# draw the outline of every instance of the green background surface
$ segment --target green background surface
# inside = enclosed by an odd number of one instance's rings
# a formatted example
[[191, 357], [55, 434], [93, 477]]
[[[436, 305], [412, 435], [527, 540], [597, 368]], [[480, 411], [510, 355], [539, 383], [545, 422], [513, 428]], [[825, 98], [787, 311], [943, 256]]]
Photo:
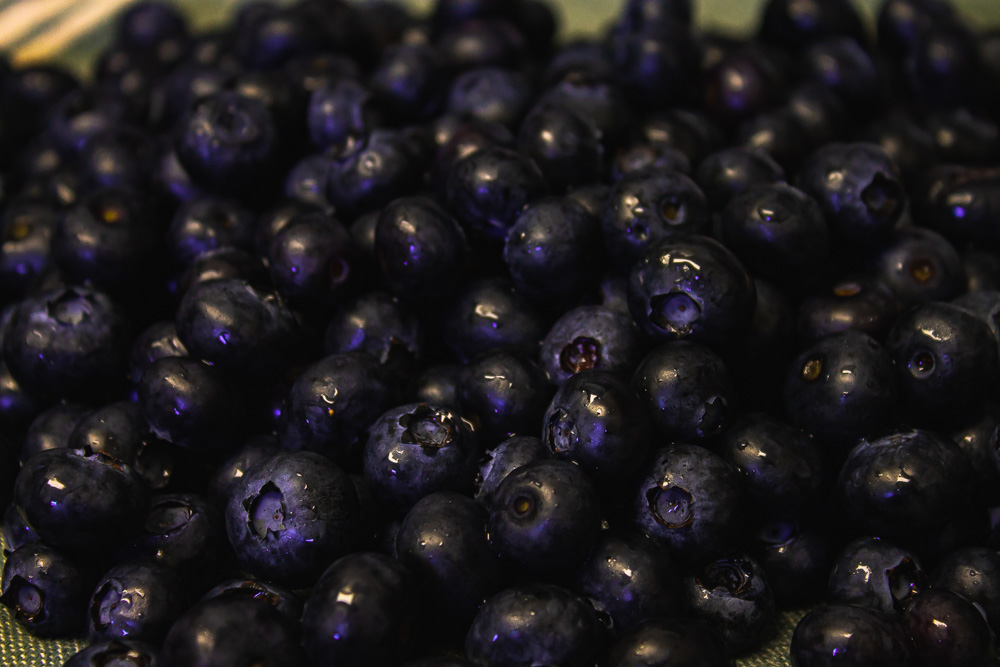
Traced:
[[[56, 0], [0, 0], [0, 50], [17, 62], [54, 60], [84, 76], [99, 50], [111, 36], [106, 23], [98, 25], [71, 42], [60, 44], [59, 48], [43, 49], [66, 16], [60, 13], [15, 41], [4, 41], [5, 18], [10, 21], [16, 6], [32, 3], [37, 7]], [[87, 643], [83, 641], [39, 641], [21, 629], [4, 608], [0, 613], [0, 664], [4, 667], [57, 667]], [[744, 33], [754, 29], [763, 0], [696, 0], [696, 21], [700, 26], [735, 33]], [[592, 33], [606, 24], [622, 4], [621, 0], [551, 0], [559, 12], [566, 36]], [[785, 667], [790, 664], [787, 655], [791, 633], [804, 611], [782, 613], [776, 623], [770, 639], [761, 651], [737, 660], [738, 667]], [[176, 4], [186, 7], [195, 27], [206, 27], [224, 21], [242, 0], [175, 0]], [[953, 3], [970, 22], [981, 27], [1000, 26], [1000, 0], [959, 0]], [[874, 17], [879, 0], [869, 0], [855, 3], [870, 18]], [[433, 0], [414, 0], [405, 3], [420, 12], [431, 6]], [[87, 5], [95, 6], [102, 0], [78, 0], [66, 6], [71, 9]], [[0, 566], [4, 560], [0, 553]]]

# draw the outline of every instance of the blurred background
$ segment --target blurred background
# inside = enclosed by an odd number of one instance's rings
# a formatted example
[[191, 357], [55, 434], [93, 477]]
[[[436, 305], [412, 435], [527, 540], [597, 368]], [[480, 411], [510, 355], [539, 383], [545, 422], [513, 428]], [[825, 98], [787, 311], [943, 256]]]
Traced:
[[[0, 50], [16, 63], [56, 60], [79, 74], [84, 74], [109, 35], [106, 19], [136, 0], [0, 0]], [[733, 33], [746, 32], [755, 28], [755, 21], [765, 0], [695, 0], [697, 23], [701, 26]], [[618, 11], [624, 0], [550, 0], [559, 9], [566, 36], [592, 33], [599, 29]], [[185, 6], [196, 28], [221, 23], [240, 4], [249, 0], [172, 0], [176, 5]], [[972, 24], [980, 26], [1000, 26], [1000, 0], [954, 0], [954, 4]], [[881, 0], [858, 0], [855, 4], [872, 20]], [[399, 0], [417, 11], [424, 11], [433, 4], [433, 0]]]

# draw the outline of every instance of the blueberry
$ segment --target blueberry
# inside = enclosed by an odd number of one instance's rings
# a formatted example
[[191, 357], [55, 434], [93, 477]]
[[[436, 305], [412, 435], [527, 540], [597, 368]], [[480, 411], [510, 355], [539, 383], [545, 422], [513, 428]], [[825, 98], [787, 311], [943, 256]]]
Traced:
[[689, 158], [680, 150], [661, 143], [648, 142], [650, 143], [634, 143], [619, 150], [612, 164], [612, 180], [616, 182], [634, 173], [673, 171], [688, 175], [691, 171], [691, 164]]
[[790, 652], [791, 664], [795, 667], [816, 667], [834, 664], [846, 667], [890, 667], [913, 664], [913, 650], [906, 632], [897, 619], [879, 611], [851, 605], [834, 604], [817, 607], [805, 615], [797, 624], [791, 640]]
[[187, 607], [187, 599], [179, 576], [173, 571], [160, 565], [141, 562], [130, 562], [117, 565], [105, 573], [94, 589], [87, 612], [89, 636], [92, 641], [108, 641], [116, 639], [131, 639], [156, 644], [161, 641], [173, 623]]
[[352, 277], [353, 253], [349, 232], [339, 221], [321, 213], [313, 212], [299, 215], [291, 219], [286, 226], [274, 235], [267, 253], [270, 276], [278, 292], [292, 303], [306, 310], [315, 312], [320, 311], [336, 302], [343, 294], [348, 283]]
[[[809, 140], [807, 145], [813, 147], [844, 138], [847, 128], [847, 112], [841, 99], [827, 87], [817, 82], [805, 82], [790, 91], [786, 105], [787, 109], [795, 116], [806, 131]], [[895, 159], [895, 153], [883, 145], [887, 152]]]
[[202, 599], [225, 598], [261, 601], [269, 605], [292, 622], [297, 623], [301, 617], [304, 603], [296, 594], [285, 588], [275, 584], [254, 579], [233, 579], [222, 582], [206, 593]]
[[57, 148], [66, 156], [75, 156], [83, 151], [94, 137], [128, 120], [128, 109], [123, 98], [109, 89], [95, 85], [83, 87], [68, 93], [63, 97], [49, 110], [46, 126]]
[[143, 667], [156, 665], [157, 652], [155, 648], [145, 643], [126, 639], [94, 643], [71, 656], [65, 663], [65, 667]]
[[22, 464], [35, 455], [46, 450], [68, 448], [70, 436], [76, 427], [90, 412], [90, 408], [80, 404], [61, 401], [39, 414], [30, 424], [22, 441], [20, 460]]
[[157, 150], [156, 144], [149, 134], [135, 127], [126, 125], [119, 127], [113, 127], [93, 137], [88, 143], [80, 158], [80, 170], [83, 182], [88, 189], [112, 188], [139, 189], [148, 187], [154, 169]]
[[366, 87], [351, 78], [344, 78], [320, 86], [310, 97], [307, 115], [310, 138], [317, 148], [340, 147], [358, 141], [366, 135], [379, 119], [377, 113], [373, 106], [372, 95]]
[[955, 17], [954, 8], [948, 3], [941, 0], [890, 0], [883, 4], [878, 16], [877, 27], [879, 48], [894, 55], [900, 55], [911, 49], [935, 21], [953, 21]]
[[696, 78], [697, 66], [700, 55], [700, 48], [688, 25], [682, 22], [670, 21], [647, 21], [640, 25], [619, 27], [617, 37], [612, 44], [612, 57], [621, 85], [632, 100], [654, 108], [675, 106], [684, 99]]
[[812, 343], [826, 336], [845, 330], [854, 330], [867, 334], [876, 340], [883, 341], [901, 309], [901, 304], [891, 289], [882, 282], [866, 276], [846, 276], [812, 292], [801, 301], [798, 310], [798, 335], [803, 342]]
[[251, 437], [228, 458], [217, 467], [209, 481], [209, 487], [213, 497], [225, 503], [235, 485], [248, 471], [257, 462], [278, 453], [280, 449], [280, 445], [276, 437], [271, 435]]
[[503, 125], [478, 121], [467, 121], [453, 115], [440, 117], [432, 127], [434, 134], [434, 143], [437, 148], [428, 176], [438, 200], [446, 203], [448, 175], [455, 164], [479, 150], [494, 147], [512, 148], [515, 140], [511, 131]]
[[763, 150], [746, 147], [735, 147], [719, 150], [705, 157], [699, 165], [695, 174], [695, 179], [713, 210], [721, 210], [734, 197], [752, 185], [774, 183], [785, 179], [784, 169]]
[[509, 281], [503, 278], [490, 278], [474, 282], [460, 292], [447, 309], [443, 334], [446, 344], [459, 361], [466, 362], [481, 354], [500, 349], [508, 349], [533, 355], [538, 349], [539, 342], [545, 335], [545, 324], [527, 300], [516, 291]]
[[339, 559], [327, 569], [313, 588], [302, 613], [302, 644], [309, 657], [318, 665], [370, 666], [375, 667], [396, 664], [395, 659], [405, 648], [404, 632], [412, 622], [414, 595], [409, 572], [395, 560], [379, 554], [360, 552]]
[[863, 606], [889, 613], [900, 612], [929, 586], [929, 578], [915, 555], [883, 539], [876, 537], [863, 537], [849, 543], [838, 555], [830, 573], [828, 587], [829, 599], [834, 602]]
[[636, 135], [640, 138], [641, 143], [653, 146], [663, 146], [673, 148], [680, 151], [694, 164], [700, 163], [709, 154], [721, 147], [722, 137], [721, 130], [705, 115], [697, 111], [674, 109], [654, 112], [646, 116], [639, 125]]
[[37, 64], [12, 71], [4, 83], [6, 102], [12, 111], [11, 120], [14, 126], [22, 129], [26, 137], [36, 134], [43, 127], [49, 109], [70, 92], [79, 88], [80, 84], [69, 71], [53, 64]]
[[934, 231], [918, 228], [911, 228], [896, 231], [876, 261], [877, 278], [892, 290], [904, 307], [929, 301], [946, 301], [951, 300], [965, 291], [965, 273], [959, 253], [946, 239]]
[[910, 93], [925, 107], [941, 109], [961, 109], [977, 96], [979, 61], [974, 34], [965, 26], [956, 21], [935, 21], [911, 45], [901, 63], [903, 79]]
[[516, 126], [527, 111], [530, 104], [532, 90], [529, 80], [520, 72], [494, 67], [485, 67], [465, 72], [456, 77], [452, 82], [445, 107], [447, 112], [459, 116], [512, 127]]
[[552, 395], [552, 391], [542, 370], [534, 361], [522, 355], [511, 352], [500, 351], [484, 355], [464, 367], [457, 389], [457, 399], [463, 415], [472, 422], [483, 445], [490, 446], [513, 434], [534, 433]]
[[216, 198], [195, 198], [181, 205], [170, 224], [167, 234], [167, 241], [172, 250], [175, 262], [181, 266], [186, 266], [197, 256], [220, 247], [231, 247], [250, 249], [253, 244], [254, 226], [255, 220], [251, 212], [236, 201]]
[[774, 58], [760, 45], [749, 44], [726, 53], [705, 73], [704, 96], [704, 106], [720, 123], [730, 124], [749, 118], [776, 104], [783, 87], [782, 75]]
[[8, 504], [3, 514], [0, 532], [7, 551], [14, 551], [26, 544], [39, 541], [40, 539], [33, 529], [29, 526], [18, 508], [12, 504]]
[[930, 133], [903, 113], [889, 113], [867, 125], [862, 135], [863, 139], [879, 145], [902, 171], [907, 183], [917, 181], [934, 163], [937, 156], [933, 138]]
[[690, 619], [673, 617], [652, 619], [621, 635], [611, 647], [606, 664], [610, 667], [647, 667], [651, 665], [675, 665], [679, 667], [724, 667], [732, 664], [717, 636], [704, 622]]
[[656, 340], [672, 340], [686, 338], [705, 340], [727, 340], [745, 331], [753, 317], [756, 295], [754, 284], [746, 270], [733, 253], [714, 240], [701, 236], [665, 237], [650, 247], [632, 267], [629, 276], [628, 301], [633, 317], [643, 331]]
[[329, 176], [331, 161], [328, 156], [320, 154], [307, 156], [298, 161], [289, 171], [284, 184], [284, 194], [292, 201], [317, 208], [325, 212], [332, 213], [334, 208], [326, 196], [326, 186]]
[[815, 602], [826, 590], [828, 577], [835, 554], [834, 538], [820, 521], [815, 525], [803, 525], [793, 521], [778, 521], [764, 523], [757, 533], [755, 545], [755, 557], [765, 571], [779, 608], [799, 608], [805, 604]]
[[994, 290], [974, 290], [953, 300], [954, 305], [964, 308], [986, 322], [995, 338], [1000, 342], [1000, 291]]
[[590, 664], [596, 660], [604, 644], [604, 630], [593, 608], [584, 600], [563, 588], [549, 584], [530, 584], [507, 589], [490, 598], [480, 610], [469, 629], [465, 644], [467, 656], [476, 664], [493, 665], [522, 664], [546, 664], [579, 665]]
[[548, 458], [548, 451], [541, 439], [533, 436], [513, 436], [487, 451], [481, 460], [476, 480], [476, 499], [489, 506], [499, 486], [508, 475], [522, 466], [540, 459]]
[[164, 320], [151, 325], [136, 338], [132, 345], [129, 357], [129, 375], [133, 386], [137, 386], [145, 370], [157, 360], [166, 357], [186, 357], [190, 354], [178, 336], [174, 322]]
[[397, 514], [405, 513], [420, 499], [432, 493], [441, 491], [468, 492], [472, 490], [480, 451], [475, 434], [466, 421], [446, 408], [422, 403], [399, 406], [388, 411], [371, 424], [362, 462], [365, 477], [383, 506]]
[[1000, 596], [1000, 556], [993, 550], [981, 547], [970, 547], [953, 552], [945, 557], [937, 568], [937, 572], [932, 581], [935, 587], [946, 589], [958, 594], [981, 608], [993, 629], [1000, 617]]
[[455, 364], [442, 364], [428, 367], [414, 377], [408, 395], [413, 401], [439, 405], [447, 407], [457, 407], [457, 387], [462, 371], [462, 366]]
[[149, 429], [137, 404], [127, 401], [119, 401], [93, 411], [79, 421], [71, 433], [65, 446], [70, 449], [84, 452], [88, 455], [95, 453], [99, 453], [134, 466], [135, 461], [144, 439], [149, 438]]
[[817, 81], [833, 91], [844, 103], [847, 110], [856, 116], [867, 116], [878, 110], [881, 105], [882, 82], [875, 62], [858, 39], [850, 36], [830, 37], [812, 45], [803, 54], [805, 78]]
[[441, 54], [449, 70], [460, 72], [487, 67], [508, 68], [516, 68], [521, 62], [526, 54], [525, 39], [514, 24], [502, 17], [496, 17], [489, 20], [473, 19], [466, 21], [460, 25], [455, 25], [444, 28], [435, 41], [435, 45]]
[[980, 115], [975, 115], [962, 107], [952, 112], [933, 114], [928, 117], [926, 124], [928, 131], [935, 140], [936, 153], [940, 154], [942, 160], [952, 163], [977, 164], [991, 164], [991, 157], [1000, 145], [1000, 128], [991, 120]]
[[788, 49], [795, 50], [801, 49], [824, 37], [843, 35], [862, 39], [865, 34], [864, 27], [858, 13], [847, 0], [837, 0], [830, 2], [818, 2], [798, 3], [791, 0], [770, 0], [764, 10], [759, 36], [763, 40]]
[[58, 214], [54, 206], [45, 203], [29, 200], [16, 200], [7, 203], [0, 218], [0, 291], [6, 298], [22, 298], [36, 279], [51, 263], [51, 240], [58, 222]]
[[39, 637], [56, 637], [73, 635], [83, 628], [88, 595], [93, 581], [89, 572], [74, 559], [59, 551], [40, 542], [27, 544], [8, 554], [4, 563], [0, 596], [0, 602], [10, 610], [15, 620], [22, 624], [33, 634]]
[[1000, 406], [988, 401], [983, 409], [975, 412], [956, 429], [950, 433], [951, 439], [956, 442], [972, 466], [975, 479], [975, 499], [993, 507], [1000, 491], [1000, 450], [996, 447], [1000, 436]]
[[916, 598], [904, 612], [903, 621], [912, 641], [920, 665], [948, 664], [958, 667], [990, 664], [996, 657], [993, 634], [980, 608], [956, 594], [942, 589], [930, 589]]
[[401, 44], [390, 46], [383, 54], [380, 62], [371, 76], [370, 87], [379, 108], [384, 109], [390, 118], [412, 122], [428, 118], [437, 112], [444, 100], [446, 78], [443, 74], [444, 63], [441, 55], [437, 50], [426, 44]]
[[267, 271], [262, 260], [248, 251], [229, 247], [223, 247], [198, 255], [181, 274], [167, 284], [168, 288], [177, 298], [181, 298], [194, 287], [207, 282], [222, 279], [243, 281], [256, 290], [267, 293], [271, 292], [267, 280]]
[[599, 130], [569, 106], [552, 103], [538, 105], [531, 110], [521, 124], [517, 134], [517, 149], [535, 162], [555, 193], [561, 193], [572, 187], [585, 184], [597, 180], [601, 173], [603, 152]]
[[630, 372], [636, 365], [645, 347], [637, 329], [626, 313], [604, 306], [580, 306], [566, 312], [552, 327], [541, 344], [541, 362], [551, 383], [561, 385], [578, 373], [593, 369], [622, 374]]
[[707, 439], [719, 434], [734, 416], [737, 398], [732, 379], [722, 359], [708, 347], [689, 341], [676, 341], [663, 344], [651, 351], [637, 366], [631, 380], [632, 387], [644, 403], [655, 432], [667, 438], [678, 441]]
[[420, 360], [422, 347], [420, 323], [397, 299], [383, 292], [373, 292], [361, 296], [349, 302], [335, 312], [326, 329], [324, 336], [324, 350], [328, 355], [357, 350], [372, 355], [395, 377], [408, 377]]
[[738, 474], [725, 460], [705, 448], [691, 445], [670, 445], [656, 450], [645, 465], [639, 481], [632, 487], [631, 519], [640, 530], [669, 548], [672, 554], [683, 560], [697, 559], [726, 548], [737, 536], [743, 491]]

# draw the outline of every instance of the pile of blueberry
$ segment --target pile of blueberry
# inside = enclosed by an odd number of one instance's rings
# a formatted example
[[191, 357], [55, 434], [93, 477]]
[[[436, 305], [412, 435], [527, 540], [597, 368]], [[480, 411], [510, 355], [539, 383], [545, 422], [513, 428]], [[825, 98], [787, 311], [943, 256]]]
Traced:
[[0, 496], [6, 552], [0, 603], [35, 636], [91, 638], [67, 666], [300, 666], [723, 666], [771, 641], [780, 610], [810, 608], [790, 640], [792, 665], [973, 667], [993, 664], [1000, 608], [1000, 32], [973, 34], [943, 0], [886, 0], [872, 35], [847, 0], [770, 0], [752, 40], [692, 32], [690, 0], [631, 0], [603, 35], [557, 45], [554, 11], [540, 0], [440, 0], [426, 19], [388, 2], [301, 1], [291, 6], [245, 5], [226, 29], [194, 36], [170, 4], [142, 1], [123, 13], [89, 83], [53, 66], [0, 67]]

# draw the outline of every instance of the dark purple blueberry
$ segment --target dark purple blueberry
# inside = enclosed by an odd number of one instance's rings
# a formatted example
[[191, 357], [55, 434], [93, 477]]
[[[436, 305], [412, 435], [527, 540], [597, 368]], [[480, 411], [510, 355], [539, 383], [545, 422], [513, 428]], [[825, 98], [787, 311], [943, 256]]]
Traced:
[[815, 82], [805, 82], [791, 91], [786, 102], [786, 107], [805, 129], [808, 137], [807, 145], [813, 147], [843, 138], [847, 129], [847, 112], [841, 99], [823, 84]]
[[520, 64], [526, 54], [526, 46], [524, 38], [515, 25], [502, 17], [496, 17], [489, 20], [474, 19], [466, 21], [458, 25], [449, 26], [442, 31], [434, 43], [441, 55], [448, 69], [457, 73], [490, 67], [514, 69]]
[[380, 62], [371, 76], [369, 86], [378, 107], [386, 112], [390, 118], [403, 122], [412, 122], [427, 119], [438, 111], [445, 99], [447, 78], [444, 74], [444, 63], [441, 54], [430, 45], [401, 43], [390, 47], [382, 55]]
[[335, 219], [321, 212], [301, 214], [291, 219], [286, 226], [274, 235], [267, 253], [268, 263], [271, 279], [278, 293], [300, 308], [313, 312], [321, 311], [337, 302], [353, 277], [354, 259], [350, 236], [345, 226]]
[[79, 83], [70, 72], [52, 64], [38, 64], [13, 70], [4, 82], [5, 101], [11, 110], [10, 121], [14, 127], [20, 128], [24, 133], [25, 138], [35, 135], [44, 125], [48, 112], [61, 99], [74, 90], [79, 89]]
[[63, 667], [155, 667], [159, 664], [157, 660], [158, 651], [154, 647], [144, 643], [125, 639], [94, 643], [71, 656], [65, 663]]
[[732, 379], [722, 359], [708, 347], [689, 341], [675, 341], [660, 345], [648, 354], [638, 365], [631, 379], [631, 385], [644, 403], [655, 432], [671, 440], [680, 442], [710, 438], [721, 433], [735, 414], [737, 397]]
[[879, 48], [894, 55], [903, 55], [917, 44], [917, 42], [935, 22], [952, 22], [955, 18], [955, 8], [949, 3], [943, 0], [888, 0], [882, 6], [878, 16], [877, 29]]
[[605, 643], [605, 630], [592, 606], [588, 602], [563, 588], [549, 584], [529, 584], [507, 589], [490, 598], [480, 610], [468, 631], [465, 643], [466, 654], [475, 664], [494, 665], [534, 664], [541, 665], [586, 665], [596, 661]]
[[889, 613], [900, 612], [929, 587], [929, 578], [915, 555], [881, 538], [875, 537], [862, 537], [845, 546], [837, 556], [830, 573], [828, 585], [828, 599], [833, 602], [863, 606]]
[[509, 474], [524, 465], [540, 459], [548, 458], [548, 451], [541, 439], [533, 436], [514, 436], [502, 442], [492, 449], [485, 452], [480, 464], [476, 480], [476, 499], [489, 506], [496, 491]]
[[20, 511], [12, 504], [8, 504], [4, 511], [0, 525], [0, 533], [7, 551], [13, 551], [26, 544], [39, 541], [39, 537], [27, 523]]
[[68, 156], [75, 156], [82, 152], [94, 137], [127, 121], [129, 111], [125, 103], [125, 99], [108, 89], [95, 85], [81, 88], [66, 94], [48, 111], [46, 125], [47, 129], [59, 151]]
[[818, 600], [826, 590], [829, 572], [835, 555], [834, 539], [824, 525], [801, 525], [797, 522], [780, 520], [763, 524], [757, 533], [753, 546], [756, 559], [764, 569], [778, 605], [782, 608], [798, 608]]
[[396, 514], [403, 514], [422, 498], [432, 493], [443, 491], [469, 493], [473, 488], [480, 452], [476, 436], [468, 422], [447, 408], [421, 403], [413, 403], [390, 409], [370, 426], [362, 462], [366, 481], [370, 484], [381, 505]]
[[930, 133], [903, 113], [891, 112], [869, 124], [861, 135], [864, 140], [880, 145], [885, 152], [902, 171], [907, 183], [915, 182], [929, 168], [933, 165], [937, 157], [933, 138]]
[[538, 166], [554, 193], [560, 194], [572, 187], [595, 181], [601, 174], [603, 151], [600, 132], [591, 123], [568, 106], [549, 103], [536, 106], [521, 123], [517, 136], [517, 146], [519, 151], [533, 160]]
[[0, 589], [0, 602], [10, 610], [14, 618], [37, 637], [63, 637], [75, 635], [84, 627], [88, 595], [93, 582], [92, 575], [73, 558], [41, 542], [33, 542], [25, 545], [6, 555]]
[[927, 229], [912, 227], [896, 231], [876, 259], [876, 278], [892, 290], [904, 308], [928, 301], [948, 301], [963, 293], [966, 287], [966, 276], [960, 255], [954, 247], [938, 233]]
[[722, 124], [731, 124], [751, 117], [778, 103], [783, 85], [782, 74], [773, 58], [759, 45], [749, 44], [725, 53], [705, 74], [703, 99], [706, 110]]
[[357, 495], [349, 477], [332, 462], [313, 451], [275, 454], [254, 464], [231, 490], [226, 509], [226, 531], [234, 551], [245, 568], [265, 579], [300, 587], [313, 583], [329, 563], [353, 549], [359, 536], [360, 522]]
[[909, 47], [901, 62], [902, 80], [919, 105], [925, 108], [950, 110], [959, 109], [964, 113], [967, 106], [981, 94], [977, 88], [981, 85], [979, 55], [977, 51], [976, 36], [970, 28], [954, 20], [939, 21], [935, 20]]
[[537, 432], [539, 422], [553, 393], [543, 371], [532, 359], [517, 353], [505, 351], [498, 351], [483, 355], [464, 367], [457, 389], [457, 398], [463, 416], [472, 422], [483, 445], [490, 447], [514, 434], [523, 435]]
[[866, 334], [879, 341], [883, 340], [901, 310], [901, 306], [898, 299], [890, 288], [882, 283], [866, 276], [847, 276], [810, 293], [799, 305], [798, 316], [798, 336], [805, 343], [812, 343], [826, 336], [847, 330], [855, 330]]
[[302, 613], [302, 646], [317, 666], [328, 667], [351, 665], [381, 667], [398, 664], [397, 659], [406, 649], [405, 631], [412, 623], [415, 608], [411, 574], [397, 561], [381, 554], [359, 552], [342, 558], [331, 564], [313, 588]]
[[938, 231], [956, 243], [966, 241], [995, 243], [998, 236], [992, 223], [996, 211], [1000, 209], [1000, 189], [998, 185], [999, 172], [993, 169], [947, 165], [933, 168], [926, 173], [919, 183], [923, 197], [915, 202], [914, 215], [921, 223]]
[[983, 165], [988, 169], [993, 163], [993, 157], [1000, 148], [1000, 127], [990, 118], [970, 113], [967, 109], [962, 108], [949, 113], [936, 114], [929, 116], [926, 125], [928, 131], [935, 141], [936, 154], [947, 164], [962, 163], [960, 164]]
[[514, 143], [514, 136], [509, 129], [501, 124], [470, 121], [465, 121], [459, 117], [450, 115], [440, 117], [432, 127], [436, 149], [428, 176], [432, 186], [440, 201], [444, 202], [447, 195], [447, 185], [448, 175], [454, 165], [478, 150], [495, 147], [511, 148]]
[[638, 330], [626, 313], [604, 306], [580, 306], [565, 313], [553, 326], [543, 341], [541, 349], [541, 361], [551, 383], [561, 385], [578, 373], [593, 369], [626, 374], [634, 369], [645, 347]]
[[780, 107], [773, 110], [762, 112], [742, 122], [737, 129], [737, 139], [738, 143], [749, 148], [764, 151], [779, 164], [790, 170], [796, 168], [807, 155], [813, 147], [808, 134], [808, 129], [793, 110], [787, 107]]
[[187, 607], [188, 601], [180, 576], [172, 570], [161, 565], [147, 562], [127, 562], [115, 566], [105, 573], [94, 589], [86, 615], [90, 640], [96, 642], [123, 639], [135, 640], [158, 644], [176, 620]]
[[376, 358], [392, 376], [400, 378], [409, 377], [421, 358], [422, 338], [419, 321], [394, 297], [382, 292], [372, 292], [356, 298], [336, 310], [326, 329], [324, 336], [324, 349], [327, 354], [355, 351], [365, 352]]
[[261, 601], [271, 606], [293, 623], [297, 623], [301, 617], [304, 601], [293, 592], [279, 585], [254, 579], [232, 579], [220, 583], [205, 594], [202, 599], [225, 598], [230, 598]]
[[703, 621], [673, 617], [652, 619], [621, 635], [611, 647], [605, 664], [609, 667], [648, 667], [652, 665], [667, 665], [679, 667], [729, 667], [731, 663], [716, 633]]
[[82, 451], [87, 455], [98, 453], [125, 463], [134, 467], [135, 460], [144, 440], [150, 437], [149, 428], [138, 405], [129, 401], [117, 401], [91, 412], [80, 420], [72, 431], [66, 444], [69, 449]]
[[252, 249], [255, 220], [251, 212], [235, 201], [215, 198], [195, 198], [181, 205], [174, 217], [167, 231], [167, 242], [171, 249], [174, 259], [178, 266], [186, 266], [198, 256], [206, 252], [222, 247], [232, 247], [244, 249]]
[[791, 640], [790, 653], [792, 667], [818, 667], [830, 665], [841, 667], [909, 667], [914, 665], [912, 646], [905, 630], [896, 618], [880, 611], [852, 605], [834, 604], [816, 607], [798, 622]]
[[[626, 98], [622, 87], [617, 81], [612, 69], [613, 65], [602, 58], [599, 65], [591, 61], [576, 71], [571, 64], [552, 86], [539, 97], [538, 105], [564, 105], [597, 129], [602, 143], [606, 149], [616, 146], [628, 130], [633, 111]], [[595, 67], [599, 69], [607, 69], [603, 72], [591, 70]]]
[[283, 65], [294, 59], [316, 54], [322, 50], [323, 36], [320, 25], [315, 21], [308, 20], [304, 13], [293, 10], [261, 4], [256, 14], [245, 15], [245, 19], [235, 26], [234, 52], [243, 64], [251, 69], [271, 68]]
[[446, 105], [446, 112], [462, 117], [514, 127], [518, 124], [530, 106], [532, 90], [529, 80], [520, 72], [494, 67], [485, 67], [470, 70], [456, 77], [452, 82]]
[[972, 667], [991, 664], [996, 658], [995, 637], [987, 622], [982, 609], [953, 592], [942, 589], [931, 589], [918, 596], [903, 614], [903, 623], [913, 643], [917, 664], [929, 667], [933, 665], [950, 665], [956, 667]]
[[710, 209], [717, 211], [723, 209], [731, 199], [753, 185], [774, 183], [785, 180], [785, 170], [763, 150], [746, 147], [733, 147], [719, 150], [705, 157], [699, 165], [695, 174], [695, 179], [702, 190]]
[[208, 489], [212, 496], [223, 503], [227, 501], [234, 487], [247, 473], [252, 466], [262, 460], [280, 452], [280, 443], [275, 435], [260, 435], [248, 439], [226, 459], [216, 467], [208, 481]]
[[981, 608], [994, 631], [1000, 620], [1000, 555], [992, 549], [981, 547], [970, 547], [953, 552], [945, 557], [937, 568], [937, 573], [931, 582], [936, 587], [946, 589], [958, 594]]
[[186, 357], [190, 354], [178, 336], [174, 322], [164, 320], [151, 325], [136, 338], [132, 345], [129, 357], [129, 375], [133, 386], [137, 385], [146, 369], [159, 359], [167, 357]]
[[884, 82], [880, 80], [879, 73], [875, 62], [858, 39], [850, 36], [841, 36], [827, 39], [811, 44], [803, 54], [801, 67], [804, 79], [818, 82], [833, 91], [843, 102], [848, 111], [855, 116], [871, 116], [880, 109]]
[[668, 111], [655, 112], [643, 119], [635, 133], [641, 144], [652, 146], [662, 146], [679, 150], [694, 164], [700, 163], [708, 155], [722, 146], [721, 130], [705, 116], [696, 111], [673, 109]]
[[995, 339], [1000, 343], [1000, 290], [974, 290], [953, 300], [953, 304], [967, 310], [985, 322], [989, 327]]
[[445, 343], [459, 361], [466, 362], [481, 354], [496, 350], [506, 349], [533, 355], [537, 352], [539, 343], [545, 335], [545, 323], [526, 300], [517, 292], [507, 279], [495, 277], [474, 282], [462, 291], [448, 307], [443, 334]]
[[331, 162], [330, 158], [325, 155], [309, 155], [298, 161], [289, 171], [285, 181], [284, 192], [289, 199], [298, 203], [315, 207], [327, 213], [333, 213], [333, 208], [326, 196], [326, 184], [328, 180]]
[[371, 93], [365, 86], [350, 78], [345, 78], [327, 83], [316, 90], [310, 98], [307, 115], [310, 138], [315, 146], [321, 150], [332, 146], [339, 152], [349, 144], [363, 140], [377, 121], [377, 114], [373, 106]]
[[22, 298], [37, 278], [52, 262], [51, 241], [58, 223], [58, 213], [54, 206], [41, 202], [29, 200], [13, 200], [6, 205], [0, 218], [0, 294], [7, 298]]
[[83, 182], [90, 189], [111, 188], [140, 189], [148, 186], [155, 164], [157, 147], [152, 137], [142, 130], [128, 125], [113, 127], [94, 137], [89, 141], [80, 158], [80, 169]]
[[689, 175], [692, 170], [689, 158], [680, 150], [661, 143], [635, 143], [619, 150], [612, 163], [612, 180], [616, 182], [632, 174], [646, 172], [654, 172], [673, 171]]
[[689, 97], [693, 83], [697, 80], [698, 64], [700, 57], [700, 46], [686, 22], [667, 21], [644, 21], [641, 25], [625, 26], [619, 25], [612, 33], [609, 49], [618, 75], [616, 79], [633, 102], [654, 109], [675, 106]]
[[810, 0], [806, 2], [797, 2], [793, 0], [771, 0], [765, 7], [759, 34], [760, 39], [790, 50], [800, 50], [814, 43], [819, 39], [834, 36], [847, 36], [861, 40], [866, 35], [860, 15], [848, 0]]
[[407, 394], [413, 401], [439, 405], [446, 407], [457, 407], [457, 387], [462, 371], [462, 366], [455, 364], [441, 364], [427, 367], [413, 378]]
[[47, 450], [68, 448], [70, 437], [77, 425], [90, 413], [91, 409], [81, 404], [71, 403], [60, 401], [37, 416], [30, 424], [22, 441], [20, 460], [22, 464], [37, 454]]
[[956, 442], [972, 466], [976, 483], [975, 499], [993, 508], [1000, 500], [1000, 424], [1000, 406], [991, 401], [987, 401], [982, 409], [974, 413], [957, 428], [950, 433], [951, 439]]

